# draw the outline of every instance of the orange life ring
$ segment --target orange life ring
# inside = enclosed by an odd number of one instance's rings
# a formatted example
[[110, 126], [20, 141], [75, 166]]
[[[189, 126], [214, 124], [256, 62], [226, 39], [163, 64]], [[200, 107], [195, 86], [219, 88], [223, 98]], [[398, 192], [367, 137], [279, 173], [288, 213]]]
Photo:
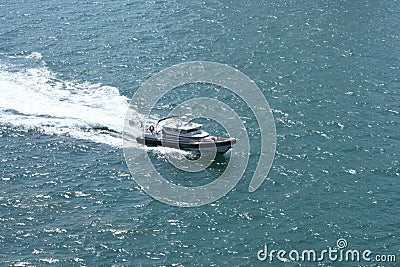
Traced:
[[154, 126], [152, 125], [151, 124], [149, 128], [150, 132], [153, 132], [154, 130]]

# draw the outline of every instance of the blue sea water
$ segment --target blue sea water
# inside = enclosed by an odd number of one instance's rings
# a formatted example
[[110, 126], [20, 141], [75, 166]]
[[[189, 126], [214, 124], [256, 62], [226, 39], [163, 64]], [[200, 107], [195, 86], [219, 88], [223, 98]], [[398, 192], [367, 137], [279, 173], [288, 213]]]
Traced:
[[[225, 1], [5, 1], [0, 3], [0, 262], [7, 266], [75, 265], [80, 266], [338, 266], [397, 266], [392, 262], [341, 262], [326, 258], [319, 262], [295, 261], [259, 261], [256, 254], [267, 244], [270, 249], [297, 250], [313, 249], [319, 251], [336, 246], [337, 239], [346, 238], [349, 249], [371, 250], [373, 254], [396, 255], [400, 261], [399, 179], [400, 117], [400, 6], [398, 1]], [[177, 208], [154, 200], [137, 186], [125, 163], [120, 134], [128, 102], [140, 85], [153, 74], [173, 65], [194, 60], [215, 61], [235, 67], [251, 78], [262, 91], [273, 110], [277, 134], [277, 149], [275, 159], [267, 179], [257, 191], [249, 194], [248, 185], [258, 157], [257, 131], [248, 131], [252, 146], [248, 169], [236, 188], [224, 197], [208, 205], [196, 208]], [[229, 155], [210, 166], [205, 175], [177, 175], [174, 182], [187, 185], [202, 184], [222, 172], [229, 159]], [[189, 87], [173, 92], [163, 100], [166, 107], [173, 106], [189, 95], [206, 96], [210, 92]], [[227, 95], [227, 105], [237, 106], [241, 117], [250, 127], [255, 125], [254, 116], [234, 98]], [[157, 152], [152, 157], [159, 171], [169, 171], [163, 153]]]

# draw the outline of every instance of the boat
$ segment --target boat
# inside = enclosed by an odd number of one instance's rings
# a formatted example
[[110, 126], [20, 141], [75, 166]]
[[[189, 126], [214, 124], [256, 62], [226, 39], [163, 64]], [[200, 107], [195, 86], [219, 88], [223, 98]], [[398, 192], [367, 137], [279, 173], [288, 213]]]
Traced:
[[141, 144], [148, 146], [161, 146], [174, 148], [195, 153], [200, 153], [207, 152], [219, 154], [223, 154], [230, 150], [236, 142], [236, 139], [232, 137], [225, 137], [213, 136], [201, 129], [202, 124], [193, 122], [184, 122], [181, 117], [172, 116], [166, 117], [159, 120], [151, 120], [143, 123], [143, 134], [135, 139], [136, 141]]

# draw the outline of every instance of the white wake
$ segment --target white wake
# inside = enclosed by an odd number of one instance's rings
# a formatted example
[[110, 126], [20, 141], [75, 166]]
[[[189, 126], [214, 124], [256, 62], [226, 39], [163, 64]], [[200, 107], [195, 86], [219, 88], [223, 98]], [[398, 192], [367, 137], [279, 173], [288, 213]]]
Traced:
[[56, 134], [67, 135], [79, 139], [83, 139], [115, 146], [122, 147], [122, 140], [121, 135], [124, 125], [124, 119], [128, 106], [129, 99], [121, 94], [117, 88], [100, 84], [70, 82], [57, 79], [56, 75], [45, 66], [26, 69], [14, 70], [0, 63], [0, 124], [41, 131], [47, 134]]

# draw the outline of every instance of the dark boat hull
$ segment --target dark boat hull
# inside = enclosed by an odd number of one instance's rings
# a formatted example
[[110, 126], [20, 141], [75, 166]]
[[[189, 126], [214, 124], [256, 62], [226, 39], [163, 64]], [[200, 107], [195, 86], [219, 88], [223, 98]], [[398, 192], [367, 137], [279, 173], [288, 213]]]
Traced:
[[141, 136], [136, 138], [137, 142], [144, 145], [149, 146], [162, 146], [194, 152], [207, 151], [207, 150], [214, 151], [216, 147], [216, 154], [223, 154], [227, 152], [232, 146], [232, 145], [236, 143], [236, 139], [232, 138], [216, 138], [212, 141], [189, 141], [179, 140], [179, 142], [176, 140], [160, 139], [152, 137], [145, 136]]

